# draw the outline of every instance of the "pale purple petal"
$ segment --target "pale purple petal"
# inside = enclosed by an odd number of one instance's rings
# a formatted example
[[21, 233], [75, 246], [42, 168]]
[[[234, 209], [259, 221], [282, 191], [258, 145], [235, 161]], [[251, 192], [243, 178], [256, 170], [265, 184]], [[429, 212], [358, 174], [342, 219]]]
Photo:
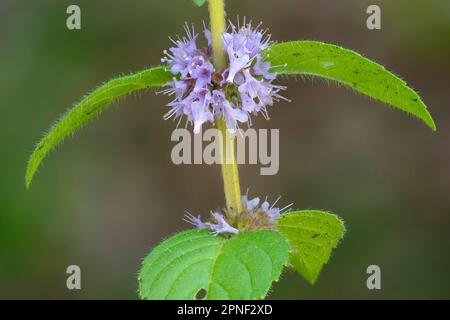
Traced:
[[208, 229], [210, 228], [210, 224], [208, 223], [203, 223], [201, 220], [200, 216], [194, 217], [196, 216], [194, 216], [188, 212], [186, 212], [185, 216], [184, 221], [193, 225], [198, 229]]
[[251, 63], [251, 61], [250, 57], [246, 54], [245, 54], [241, 56], [240, 57], [232, 53], [229, 53], [230, 66], [229, 68], [227, 80], [228, 83], [232, 83], [234, 82], [234, 78], [237, 73], [242, 71], [244, 69], [249, 67]]
[[246, 210], [251, 211], [258, 206], [260, 201], [259, 197], [253, 198], [252, 200], [248, 200], [248, 197], [245, 195], [242, 196], [242, 201], [244, 206]]
[[211, 224], [212, 234], [217, 235], [222, 233], [226, 233], [237, 234], [239, 231], [235, 228], [229, 225], [225, 220], [222, 214], [218, 213], [213, 213], [213, 215], [214, 219], [218, 222], [215, 224]]
[[264, 61], [264, 60], [260, 54], [258, 54], [257, 57], [257, 61], [253, 67], [253, 70], [256, 75], [262, 75], [265, 79], [269, 80], [273, 80], [276, 79], [276, 75], [269, 72], [269, 70], [271, 66], [270, 62]]

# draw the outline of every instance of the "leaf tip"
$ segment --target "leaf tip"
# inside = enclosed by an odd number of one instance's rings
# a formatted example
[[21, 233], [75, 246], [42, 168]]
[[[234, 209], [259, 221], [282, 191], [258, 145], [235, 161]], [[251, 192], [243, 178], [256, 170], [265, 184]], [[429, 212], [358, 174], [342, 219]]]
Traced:
[[33, 178], [37, 169], [36, 166], [36, 161], [35, 157], [36, 153], [36, 149], [39, 147], [36, 147], [29, 159], [26, 167], [25, 180], [25, 186], [27, 190], [30, 189]]
[[429, 110], [425, 109], [425, 113], [424, 115], [419, 117], [433, 132], [435, 132], [437, 131], [437, 127], [431, 115], [428, 111]]
[[207, 0], [192, 0], [192, 1], [195, 5], [199, 7], [203, 6], [206, 1]]
[[33, 177], [34, 174], [30, 171], [30, 167], [28, 166], [26, 171], [25, 180], [25, 186], [27, 190], [29, 190], [31, 186], [31, 184]]
[[305, 278], [310, 285], [313, 286], [314, 286], [318, 278], [318, 274], [319, 275], [318, 273], [315, 277], [307, 278], [305, 276]]
[[428, 124], [429, 128], [430, 127], [433, 132], [436, 132], [437, 131], [437, 127], [434, 121], [431, 117], [430, 115], [430, 120]]

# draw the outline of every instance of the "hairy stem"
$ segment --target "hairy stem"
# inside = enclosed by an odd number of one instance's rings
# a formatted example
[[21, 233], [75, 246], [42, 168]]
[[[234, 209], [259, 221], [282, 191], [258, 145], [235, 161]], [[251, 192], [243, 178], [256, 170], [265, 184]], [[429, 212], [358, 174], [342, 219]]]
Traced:
[[[235, 149], [235, 136], [230, 133], [223, 118], [216, 120], [216, 125], [221, 133], [221, 166], [224, 185], [224, 189], [229, 218], [234, 220], [242, 210], [242, 204], [239, 177]], [[222, 35], [225, 31], [225, 21], [224, 0], [209, 0], [209, 6], [211, 29], [213, 53], [213, 62], [216, 70], [224, 70], [226, 61], [225, 53], [223, 49]]]

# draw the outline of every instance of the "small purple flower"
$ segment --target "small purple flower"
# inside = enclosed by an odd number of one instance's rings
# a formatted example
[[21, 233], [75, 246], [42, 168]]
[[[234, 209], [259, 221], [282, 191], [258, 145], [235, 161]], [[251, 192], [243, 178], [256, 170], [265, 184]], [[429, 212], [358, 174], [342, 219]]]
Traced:
[[205, 88], [209, 85], [211, 84], [212, 77], [214, 70], [214, 68], [212, 64], [208, 61], [202, 61], [201, 64], [197, 64], [190, 72], [191, 77], [196, 80], [195, 87], [196, 88]]
[[173, 77], [173, 81], [166, 84], [170, 87], [160, 92], [169, 95], [169, 96], [174, 95], [175, 95], [176, 100], [182, 98], [187, 91], [188, 89], [188, 83], [184, 81], [180, 81]]
[[200, 216], [195, 217], [190, 213], [186, 211], [185, 218], [182, 220], [184, 221], [195, 226], [198, 229], [208, 229], [210, 228], [210, 224], [208, 223], [203, 223], [201, 220]]
[[170, 67], [173, 74], [180, 74], [184, 78], [188, 75], [193, 61], [196, 57], [195, 53], [197, 50], [196, 44], [196, 40], [197, 36], [191, 38], [174, 41], [176, 47], [170, 48], [170, 53], [165, 49], [164, 53], [167, 57], [162, 59], [163, 62], [167, 62]]
[[201, 128], [202, 124], [209, 121], [213, 121], [214, 117], [212, 112], [209, 107], [211, 100], [211, 92], [206, 88], [201, 89], [194, 89], [186, 98], [176, 101], [183, 107], [183, 112], [187, 117], [188, 121], [194, 123], [194, 133], [199, 133]]
[[251, 60], [249, 56], [246, 54], [241, 55], [243, 56], [238, 56], [233, 52], [228, 52], [228, 53], [230, 64], [228, 71], [228, 75], [226, 81], [229, 83], [233, 83], [237, 73], [242, 71], [250, 66], [253, 60]]
[[214, 90], [212, 98], [212, 104], [215, 116], [220, 116], [224, 118], [228, 129], [233, 130], [238, 127], [238, 122], [244, 123], [248, 121], [248, 114], [243, 110], [241, 108], [235, 107], [233, 103], [227, 100], [223, 92], [218, 90]]
[[290, 210], [292, 203], [288, 205], [283, 208], [278, 208], [274, 207], [280, 198], [279, 196], [271, 206], [266, 199], [259, 207], [260, 200], [259, 196], [251, 200], [248, 200], [248, 196], [244, 195], [242, 198], [243, 206], [245, 211], [264, 212], [269, 218], [273, 222], [284, 213]]
[[228, 67], [224, 70], [215, 70], [211, 60], [212, 51], [211, 33], [205, 26], [203, 32], [208, 44], [207, 48], [198, 48], [196, 42], [198, 35], [186, 25], [185, 30], [188, 36], [171, 41], [176, 45], [163, 53], [167, 56], [162, 59], [170, 68], [175, 77], [173, 81], [167, 83], [168, 88], [162, 92], [175, 98], [167, 105], [172, 109], [164, 115], [164, 119], [186, 116], [187, 122], [193, 124], [195, 133], [200, 132], [202, 125], [207, 122], [212, 122], [216, 119], [223, 118], [229, 130], [233, 131], [238, 128], [240, 123], [247, 123], [251, 125], [250, 115], [261, 113], [268, 119], [267, 107], [272, 105], [275, 99], [284, 99], [278, 93], [285, 88], [271, 83], [276, 77], [270, 71], [271, 64], [263, 59], [261, 52], [271, 44], [270, 37], [256, 28], [252, 28], [251, 24], [245, 24], [237, 27], [230, 23], [229, 32], [222, 34], [223, 48], [228, 57]]
[[269, 72], [271, 65], [269, 62], [264, 61], [264, 60], [260, 54], [258, 54], [257, 57], [257, 61], [253, 67], [253, 70], [256, 75], [260, 75], [264, 77], [264, 78], [268, 80], [272, 80], [277, 79], [275, 75]]
[[266, 214], [271, 218], [269, 219], [274, 220], [281, 216], [280, 209], [278, 208], [270, 207], [270, 204], [266, 201], [264, 201], [261, 205], [261, 210], [266, 212]]
[[[249, 70], [244, 70], [245, 82], [238, 87], [239, 92], [247, 98], [248, 100], [247, 110], [250, 112], [258, 110], [258, 106], [273, 105], [273, 87], [269, 84], [263, 80], [259, 80], [252, 76]], [[253, 100], [253, 106], [251, 100]]]
[[225, 220], [222, 214], [218, 213], [213, 213], [213, 216], [217, 223], [215, 224], [211, 224], [211, 229], [213, 230], [212, 235], [217, 235], [223, 233], [225, 233], [236, 234], [240, 232], [235, 228], [229, 225]]
[[248, 200], [248, 196], [247, 195], [243, 195], [242, 197], [242, 201], [244, 208], [244, 210], [251, 211], [258, 206], [260, 201], [259, 197], [257, 197], [251, 200]]
[[237, 234], [239, 231], [235, 228], [229, 225], [224, 218], [222, 214], [215, 212], [212, 213], [212, 216], [216, 223], [206, 222], [207, 223], [202, 222], [200, 216], [195, 217], [187, 211], [183, 220], [188, 223], [194, 225], [198, 229], [210, 229], [213, 235], [224, 234]]

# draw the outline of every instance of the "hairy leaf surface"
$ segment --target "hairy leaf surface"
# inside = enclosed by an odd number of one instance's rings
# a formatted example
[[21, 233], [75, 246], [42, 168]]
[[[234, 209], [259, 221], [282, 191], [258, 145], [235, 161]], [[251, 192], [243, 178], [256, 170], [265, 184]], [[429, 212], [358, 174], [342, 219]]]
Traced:
[[273, 66], [271, 71], [280, 74], [299, 74], [317, 76], [336, 81], [366, 95], [407, 112], [421, 119], [434, 131], [436, 130], [435, 124], [420, 96], [401, 79], [388, 71], [382, 66], [368, 59], [353, 51], [338, 46], [315, 41], [293, 41], [272, 45], [263, 53]]
[[166, 240], [156, 247], [144, 260], [139, 277], [140, 289], [140, 295], [142, 299], [196, 299], [198, 293], [203, 290], [206, 294], [205, 299], [257, 299], [264, 298], [271, 286], [272, 282], [278, 280], [283, 268], [288, 262], [288, 240], [276, 231], [258, 231], [241, 233], [228, 239], [222, 236], [214, 236], [205, 230], [189, 230], [177, 234]]
[[27, 187], [29, 187], [33, 177], [46, 155], [68, 136], [72, 134], [105, 108], [112, 102], [119, 98], [127, 95], [139, 90], [163, 85], [172, 79], [172, 74], [163, 66], [159, 66], [151, 68], [129, 75], [113, 79], [102, 85], [86, 96], [78, 103], [64, 114], [60, 120], [55, 123], [39, 142], [35, 148], [30, 158], [28, 163], [25, 181]]
[[330, 257], [332, 249], [336, 248], [337, 244], [343, 237], [345, 230], [344, 223], [335, 215], [326, 212], [314, 210], [306, 210], [287, 213], [278, 218], [278, 229], [289, 241], [291, 245], [290, 261], [295, 270], [309, 282], [314, 284], [322, 268], [328, 261]]

